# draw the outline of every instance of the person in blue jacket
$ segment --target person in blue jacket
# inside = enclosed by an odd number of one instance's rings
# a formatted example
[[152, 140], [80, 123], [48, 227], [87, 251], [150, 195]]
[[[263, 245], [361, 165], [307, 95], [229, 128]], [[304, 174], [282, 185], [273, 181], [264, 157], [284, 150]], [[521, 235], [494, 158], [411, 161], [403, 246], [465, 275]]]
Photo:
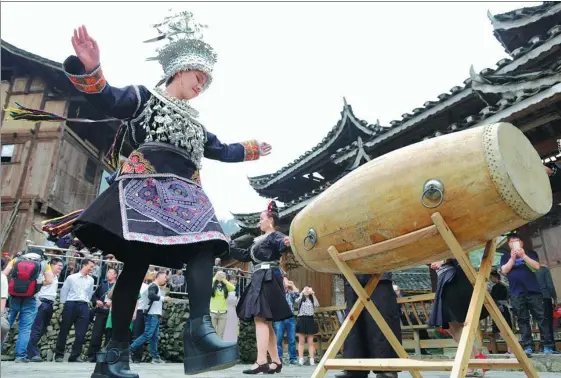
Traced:
[[92, 378], [137, 378], [138, 374], [131, 371], [129, 364], [129, 327], [142, 281], [150, 264], [179, 269], [187, 262], [186, 276], [189, 290], [190, 316], [184, 330], [184, 367], [186, 375], [227, 368], [237, 363], [239, 356], [237, 343], [222, 341], [214, 331], [209, 314], [214, 258], [228, 252], [229, 244], [218, 221], [211, 203], [201, 186], [199, 174], [203, 157], [229, 163], [255, 160], [270, 153], [272, 146], [254, 140], [230, 144], [223, 143], [197, 120], [197, 111], [188, 103], [210, 86], [216, 55], [212, 47], [202, 40], [201, 25], [194, 24], [191, 12], [183, 12], [156, 25], [160, 35], [153, 40], [167, 41], [156, 56], [164, 71], [163, 88], [150, 89], [139, 84], [118, 88], [108, 85], [100, 64], [100, 49], [83, 25], [75, 30], [71, 41], [77, 56], [70, 56], [63, 64], [64, 71], [74, 85], [99, 112], [123, 121], [120, 138], [127, 134], [135, 149], [119, 167], [109, 187], [75, 220], [72, 232], [86, 247], [109, 251], [125, 265], [113, 292], [113, 333], [105, 351], [99, 354]]

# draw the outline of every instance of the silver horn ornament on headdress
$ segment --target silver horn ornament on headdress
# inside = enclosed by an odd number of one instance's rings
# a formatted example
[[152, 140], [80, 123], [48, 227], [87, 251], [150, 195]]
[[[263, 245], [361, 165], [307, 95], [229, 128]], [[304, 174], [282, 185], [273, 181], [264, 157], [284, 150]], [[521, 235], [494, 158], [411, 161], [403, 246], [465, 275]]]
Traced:
[[167, 43], [156, 51], [157, 55], [154, 57], [147, 58], [147, 61], [158, 61], [162, 66], [164, 72], [164, 76], [157, 86], [169, 81], [173, 76], [179, 72], [191, 70], [198, 70], [206, 73], [207, 79], [202, 89], [203, 91], [208, 88], [212, 80], [212, 74], [214, 66], [217, 61], [217, 55], [211, 46], [207, 43], [203, 41], [203, 36], [202, 29], [207, 28], [206, 25], [195, 23], [193, 13], [184, 11], [177, 14], [165, 17], [163, 22], [158, 24], [152, 25], [159, 33], [157, 37], [144, 41], [146, 43], [161, 41], [167, 39]]

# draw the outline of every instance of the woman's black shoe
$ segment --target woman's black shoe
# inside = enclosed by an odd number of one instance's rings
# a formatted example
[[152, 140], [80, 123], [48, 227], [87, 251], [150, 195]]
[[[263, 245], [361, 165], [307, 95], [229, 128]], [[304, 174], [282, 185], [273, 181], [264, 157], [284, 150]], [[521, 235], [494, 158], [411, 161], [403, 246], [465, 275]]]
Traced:
[[261, 373], [270, 373], [269, 363], [267, 363], [260, 365], [261, 364], [256, 364], [258, 365], [257, 368], [253, 369], [248, 369], [241, 372], [244, 374], [253, 374], [253, 375]]
[[106, 347], [104, 352], [97, 353], [97, 361], [94, 372], [91, 376], [91, 378], [139, 378], [139, 375], [130, 370], [129, 361], [129, 342], [118, 342], [110, 341]]
[[[269, 369], [268, 373], [271, 374], [277, 373], [281, 373], [282, 367], [283, 367], [282, 362], [276, 363], [278, 362], [271, 362], [273, 363], [269, 364]], [[277, 366], [274, 369], [270, 368], [270, 365], [274, 365], [273, 364]]]
[[183, 333], [184, 349], [184, 370], [186, 375], [197, 374], [208, 371], [226, 369], [237, 364], [239, 359], [239, 352], [237, 342], [225, 342], [217, 335], [212, 325], [210, 315], [206, 315], [195, 319], [188, 319]]

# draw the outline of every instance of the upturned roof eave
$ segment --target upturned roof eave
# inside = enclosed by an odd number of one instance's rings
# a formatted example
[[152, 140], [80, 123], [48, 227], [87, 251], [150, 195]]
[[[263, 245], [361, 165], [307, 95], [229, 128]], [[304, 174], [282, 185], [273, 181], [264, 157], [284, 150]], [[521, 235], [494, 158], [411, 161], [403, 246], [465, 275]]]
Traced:
[[[375, 135], [377, 131], [383, 128], [381, 125], [368, 125], [368, 127], [362, 124], [360, 119], [355, 116], [350, 105], [346, 105], [346, 101], [343, 109], [341, 118], [337, 123], [330, 131], [327, 135], [332, 134], [329, 139], [321, 142], [313, 148], [305, 152], [301, 157], [286, 165], [274, 173], [251, 177], [248, 177], [251, 187], [258, 192], [287, 177], [304, 168], [332, 146], [339, 138], [347, 127], [356, 127], [360, 132], [366, 136]], [[266, 182], [260, 183], [260, 181], [267, 179]]]
[[[516, 15], [517, 10], [496, 15], [492, 15], [490, 11], [488, 11], [488, 17], [492, 25], [495, 30], [507, 30], [519, 28], [537, 22], [543, 18], [551, 16], [561, 12], [561, 3], [549, 2], [552, 4], [544, 8], [544, 4], [533, 7], [521, 8], [524, 9], [535, 9], [535, 13], [530, 15]], [[510, 19], [504, 19], [510, 15], [512, 15]]]

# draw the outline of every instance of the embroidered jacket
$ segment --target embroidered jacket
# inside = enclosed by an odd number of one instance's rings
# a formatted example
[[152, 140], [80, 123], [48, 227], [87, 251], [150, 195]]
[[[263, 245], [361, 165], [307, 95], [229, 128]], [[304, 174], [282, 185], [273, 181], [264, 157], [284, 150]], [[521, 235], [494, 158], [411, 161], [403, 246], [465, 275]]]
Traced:
[[[225, 162], [239, 162], [259, 159], [259, 146], [255, 140], [229, 144], [222, 143], [215, 135], [209, 132], [196, 120], [197, 112], [184, 101], [167, 98], [157, 90], [151, 90], [141, 85], [118, 88], [110, 86], [104, 78], [101, 66], [88, 75], [81, 61], [75, 56], [70, 56], [63, 64], [64, 70], [75, 87], [84, 94], [87, 99], [96, 109], [105, 114], [127, 122], [129, 126], [129, 138], [133, 146], [137, 149], [121, 167], [120, 174], [131, 175], [138, 174], [147, 175], [172, 173], [198, 181], [198, 171], [201, 167], [202, 157]], [[178, 167], [185, 164], [185, 159], [189, 160], [193, 165], [177, 172]], [[176, 152], [170, 154], [170, 150]]]

